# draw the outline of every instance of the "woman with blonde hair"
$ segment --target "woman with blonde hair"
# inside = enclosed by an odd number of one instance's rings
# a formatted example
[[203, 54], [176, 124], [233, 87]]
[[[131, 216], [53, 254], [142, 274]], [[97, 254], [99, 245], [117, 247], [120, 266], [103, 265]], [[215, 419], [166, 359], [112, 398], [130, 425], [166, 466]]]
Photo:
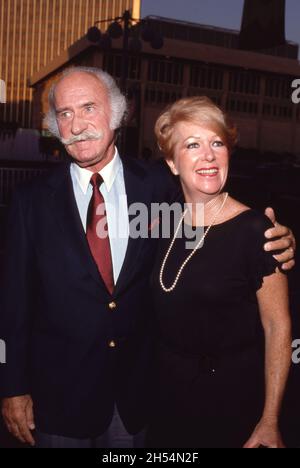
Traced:
[[[250, 448], [269, 447], [280, 448], [284, 447], [279, 428], [279, 414], [291, 360], [291, 326], [289, 310], [287, 277], [279, 270], [279, 264], [272, 254], [263, 250], [265, 230], [273, 226], [268, 218], [231, 197], [224, 189], [228, 175], [230, 155], [237, 141], [237, 130], [220, 108], [206, 97], [195, 97], [180, 100], [168, 108], [158, 119], [155, 128], [158, 143], [173, 174], [179, 177], [185, 200], [188, 205], [170, 238], [161, 240], [152, 282], [152, 286], [158, 330], [157, 362], [158, 370], [154, 410], [147, 443], [152, 447], [195, 447], [199, 448], [244, 447]], [[193, 234], [196, 239], [193, 249], [186, 248]], [[203, 206], [203, 221], [196, 215]], [[183, 226], [183, 236], [177, 235]]]

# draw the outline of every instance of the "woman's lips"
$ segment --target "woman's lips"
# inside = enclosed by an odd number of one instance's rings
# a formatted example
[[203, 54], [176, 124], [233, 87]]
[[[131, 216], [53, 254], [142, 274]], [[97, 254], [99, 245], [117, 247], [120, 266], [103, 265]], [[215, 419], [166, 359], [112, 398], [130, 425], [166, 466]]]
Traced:
[[219, 169], [215, 167], [213, 168], [204, 168], [196, 170], [196, 173], [199, 175], [203, 177], [214, 177], [219, 173]]

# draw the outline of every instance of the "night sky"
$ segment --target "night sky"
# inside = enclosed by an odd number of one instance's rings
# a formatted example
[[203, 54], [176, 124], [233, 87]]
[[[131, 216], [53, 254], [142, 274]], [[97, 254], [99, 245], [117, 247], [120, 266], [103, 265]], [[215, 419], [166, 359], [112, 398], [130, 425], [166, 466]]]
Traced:
[[[244, 0], [142, 0], [142, 16], [151, 15], [155, 15], [162, 16], [216, 26], [240, 30]], [[300, 0], [286, 0], [286, 38], [295, 42], [300, 43]]]

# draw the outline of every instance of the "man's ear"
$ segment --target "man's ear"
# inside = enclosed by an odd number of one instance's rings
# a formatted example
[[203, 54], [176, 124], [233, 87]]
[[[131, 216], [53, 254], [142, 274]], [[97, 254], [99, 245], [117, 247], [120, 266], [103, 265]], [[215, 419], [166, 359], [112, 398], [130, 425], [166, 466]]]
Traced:
[[179, 174], [178, 170], [176, 168], [174, 161], [171, 159], [166, 159], [166, 161], [170, 169], [173, 174], [173, 175], [178, 176]]

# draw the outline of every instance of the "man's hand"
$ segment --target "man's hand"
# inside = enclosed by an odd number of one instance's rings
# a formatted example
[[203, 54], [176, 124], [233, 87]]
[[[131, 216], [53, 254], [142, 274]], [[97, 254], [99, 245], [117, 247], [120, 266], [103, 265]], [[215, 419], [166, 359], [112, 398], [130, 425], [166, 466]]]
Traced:
[[272, 208], [267, 208], [265, 213], [271, 221], [275, 226], [274, 228], [268, 230], [265, 234], [267, 239], [278, 238], [282, 238], [276, 241], [268, 242], [265, 246], [265, 251], [281, 250], [285, 251], [281, 254], [275, 256], [276, 260], [282, 264], [282, 269], [287, 271], [292, 269], [295, 265], [295, 261], [296, 241], [292, 231], [288, 228], [277, 223], [274, 211]]
[[2, 414], [8, 430], [14, 436], [23, 443], [27, 443], [34, 447], [35, 442], [30, 431], [34, 430], [35, 428], [33, 410], [33, 403], [30, 395], [21, 396], [3, 399], [2, 404]]

